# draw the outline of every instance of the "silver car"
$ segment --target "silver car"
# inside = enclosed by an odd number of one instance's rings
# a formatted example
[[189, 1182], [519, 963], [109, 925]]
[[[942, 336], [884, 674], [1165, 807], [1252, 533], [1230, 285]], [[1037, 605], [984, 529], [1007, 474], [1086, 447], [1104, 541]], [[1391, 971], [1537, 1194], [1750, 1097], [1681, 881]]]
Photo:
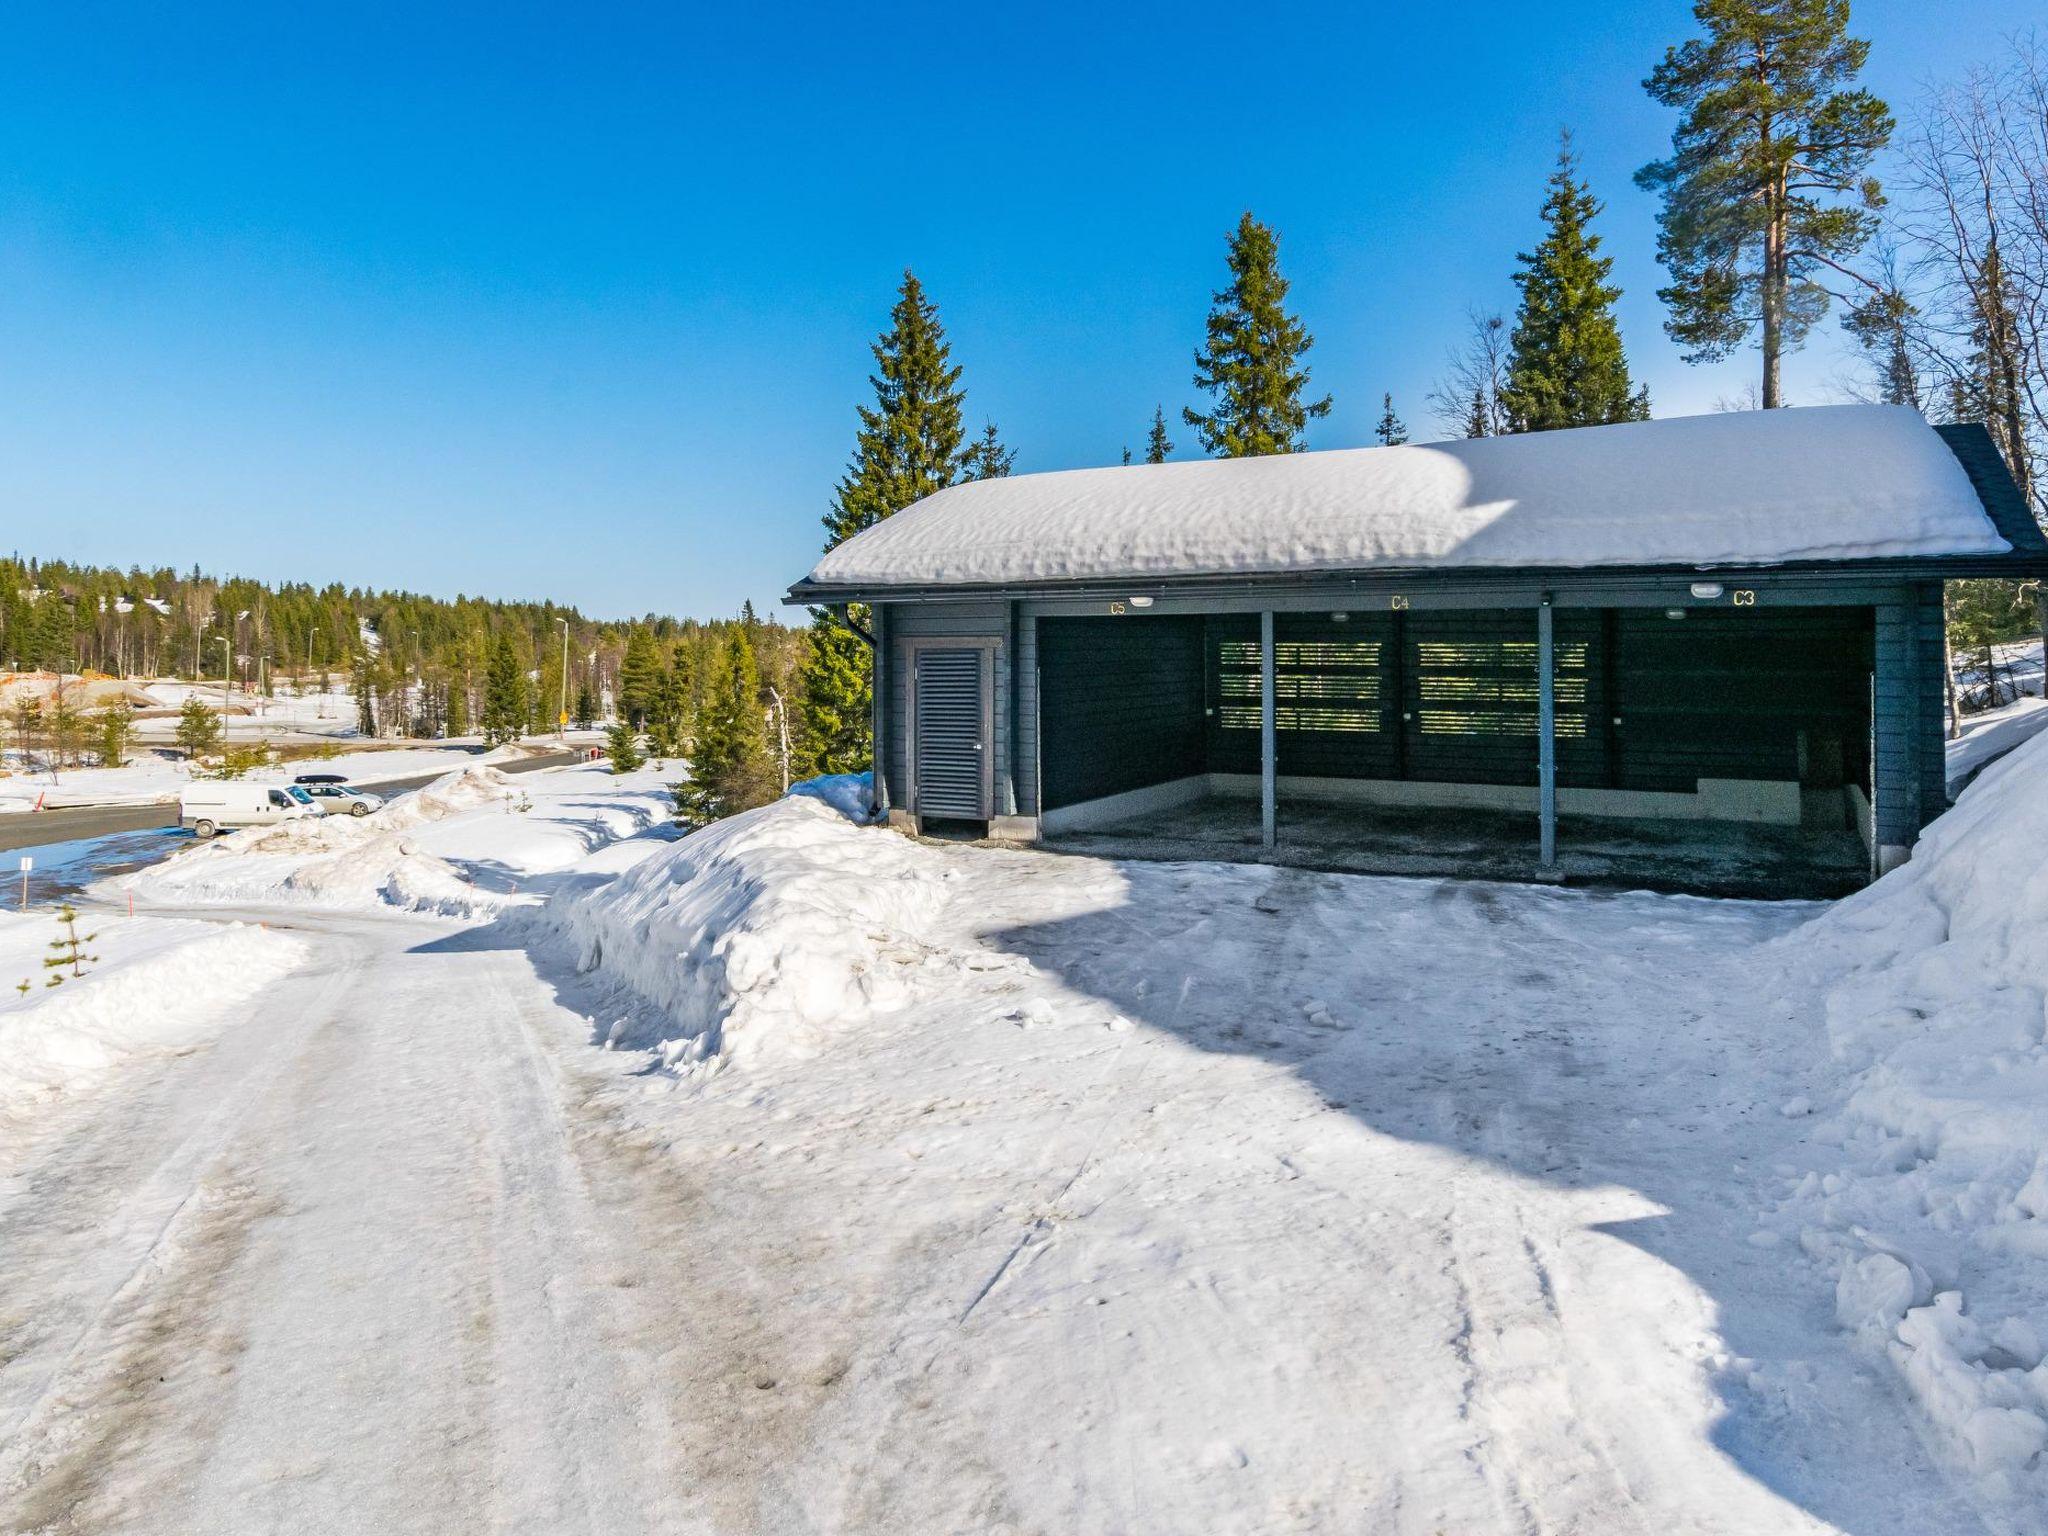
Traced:
[[382, 796], [341, 783], [328, 782], [302, 783], [292, 788], [310, 797], [311, 803], [323, 814], [348, 814], [359, 817], [381, 808], [384, 803]]

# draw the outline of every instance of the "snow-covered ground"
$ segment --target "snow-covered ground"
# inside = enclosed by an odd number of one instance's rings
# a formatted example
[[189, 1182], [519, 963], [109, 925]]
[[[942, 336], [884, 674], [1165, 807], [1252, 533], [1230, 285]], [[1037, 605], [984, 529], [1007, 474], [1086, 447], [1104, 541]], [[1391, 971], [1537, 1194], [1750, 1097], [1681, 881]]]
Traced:
[[848, 820], [859, 785], [842, 783], [676, 838], [654, 774], [465, 772], [373, 825], [229, 837], [136, 882], [147, 911], [190, 901], [267, 919], [307, 949], [304, 963], [210, 1019], [218, 1044], [121, 1077], [29, 1141], [0, 1136], [0, 1252], [9, 1256], [0, 1369], [0, 1528], [281, 1529], [849, 1532], [2043, 1532], [2042, 1184], [2048, 738], [1990, 768], [1909, 867], [1838, 909], [1094, 858], [916, 843]]
[[[751, 1277], [732, 1306], [801, 1311], [778, 1344], [809, 1454], [774, 1482], [772, 1528], [1152, 1530], [2041, 1530], [2041, 1388], [2029, 1199], [2040, 1124], [2016, 1119], [1967, 1196], [1920, 1218], [1953, 1234], [1943, 1249], [1900, 1226], [1935, 1183], [1884, 1183], [1932, 1144], [1835, 1120], [1866, 1062], [1835, 1063], [1842, 967], [1873, 952], [1844, 937], [1857, 914], [1922, 902], [1897, 878], [1841, 918], [1804, 928], [1817, 909], [1205, 866], [1127, 864], [914, 845], [795, 799], [693, 836], [548, 912], [586, 975], [614, 989], [591, 1035], [657, 1056], [675, 1087], [622, 1077], [614, 1108], [719, 1190], [706, 1236]], [[1881, 1318], [1925, 1357], [1894, 1366], [1863, 1314], [1836, 1322], [1877, 1275], [1844, 1267], [1893, 1241], [1937, 1260], [1962, 1245], [1989, 1271], [1981, 1336], [1923, 1283]], [[1983, 980], [2006, 1035], [1918, 1051], [1983, 1083], [2043, 1055], [2039, 969], [2031, 991], [2008, 973]], [[2045, 844], [2024, 839], [2005, 870], [1950, 869], [1944, 890], [1981, 878], [1992, 906]], [[1998, 835], [1982, 824], [1949, 839], [1976, 848]], [[2035, 1106], [2048, 1097], [2026, 1076], [2006, 1085]]]
[[[17, 770], [0, 779], [0, 814], [80, 805], [146, 804], [175, 799], [192, 777], [190, 764], [180, 757], [157, 754], [143, 747], [134, 759], [119, 769], [73, 768], [52, 775], [47, 769]], [[356, 781], [380, 781], [451, 769], [478, 762], [497, 763], [529, 755], [526, 747], [500, 747], [479, 756], [477, 745], [340, 751], [331, 757], [295, 759], [285, 764], [252, 770], [247, 776], [252, 781], [283, 782], [302, 772], [340, 773]], [[552, 741], [531, 750], [553, 750]]]
[[2048, 701], [2038, 697], [2022, 697], [2000, 708], [1963, 717], [1961, 733], [1946, 745], [1946, 770], [1949, 793], [1953, 798], [1980, 768], [2048, 728]]
[[651, 766], [630, 775], [615, 775], [603, 764], [512, 777], [486, 765], [465, 766], [365, 817], [322, 817], [233, 832], [121, 880], [118, 888], [147, 903], [284, 904], [365, 910], [388, 906], [453, 915], [481, 915], [501, 909], [537, 876], [558, 872], [621, 839], [666, 826], [673, 806], [661, 768]]
[[[2009, 699], [2014, 692], [2023, 697], [2042, 697], [2044, 686], [2043, 641], [2039, 636], [1997, 645], [1992, 648], [1992, 659], [2001, 693]], [[1985, 676], [1981, 651], [1963, 650], [1954, 657], [1959, 687], [1968, 695], [1983, 690]]]
[[86, 1091], [135, 1058], [190, 1049], [218, 1029], [225, 1010], [279, 977], [303, 954], [299, 943], [280, 933], [252, 925], [127, 916], [109, 911], [88, 911], [74, 927], [84, 953], [98, 958], [75, 976], [69, 966], [52, 969], [44, 964], [67, 931], [51, 911], [0, 914], [0, 1125], [16, 1125], [60, 1099]]

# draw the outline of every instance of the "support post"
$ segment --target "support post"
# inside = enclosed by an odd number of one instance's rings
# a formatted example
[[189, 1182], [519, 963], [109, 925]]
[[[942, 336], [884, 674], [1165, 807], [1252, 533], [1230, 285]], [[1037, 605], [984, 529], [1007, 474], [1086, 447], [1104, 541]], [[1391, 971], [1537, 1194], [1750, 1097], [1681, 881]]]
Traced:
[[1539, 777], [1540, 861], [1545, 871], [1554, 868], [1556, 861], [1556, 812], [1557, 808], [1555, 738], [1554, 615], [1551, 595], [1545, 593], [1538, 608]]
[[1261, 761], [1261, 826], [1263, 847], [1270, 851], [1276, 846], [1277, 824], [1277, 792], [1275, 694], [1274, 617], [1270, 609], [1260, 613]]
[[871, 761], [870, 814], [877, 821], [882, 820], [890, 810], [887, 790], [886, 765], [889, 744], [887, 732], [887, 689], [891, 682], [887, 674], [886, 639], [886, 606], [876, 605], [870, 610], [871, 632], [863, 637], [871, 649]]

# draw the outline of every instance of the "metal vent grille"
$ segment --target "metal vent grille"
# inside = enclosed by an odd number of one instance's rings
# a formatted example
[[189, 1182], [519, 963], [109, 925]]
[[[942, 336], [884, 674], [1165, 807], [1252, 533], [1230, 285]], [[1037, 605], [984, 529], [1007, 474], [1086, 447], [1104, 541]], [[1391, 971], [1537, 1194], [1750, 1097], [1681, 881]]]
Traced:
[[983, 792], [986, 766], [983, 678], [984, 652], [978, 649], [927, 649], [917, 652], [915, 676], [916, 765], [915, 778], [916, 811], [922, 816], [979, 820], [989, 815]]

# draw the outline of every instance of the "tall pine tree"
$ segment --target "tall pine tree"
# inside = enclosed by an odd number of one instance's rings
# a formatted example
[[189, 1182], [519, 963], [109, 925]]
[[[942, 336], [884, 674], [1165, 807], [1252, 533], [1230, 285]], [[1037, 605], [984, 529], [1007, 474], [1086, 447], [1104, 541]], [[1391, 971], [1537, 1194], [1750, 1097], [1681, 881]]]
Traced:
[[1155, 416], [1148, 433], [1145, 462], [1149, 464], [1163, 464], [1175, 446], [1168, 437], [1162, 406], [1155, 406]]
[[1648, 419], [1648, 391], [1632, 386], [1613, 306], [1622, 291], [1607, 282], [1614, 258], [1599, 255], [1600, 239], [1589, 227], [1602, 208], [1578, 173], [1568, 133], [1562, 142], [1542, 210], [1545, 234], [1533, 251], [1520, 254], [1514, 281], [1522, 294], [1512, 335], [1502, 400], [1513, 430], [1523, 432]]
[[1246, 211], [1228, 243], [1229, 286], [1213, 295], [1205, 346], [1195, 354], [1195, 384], [1213, 397], [1212, 407], [1207, 413], [1184, 407], [1183, 419], [1196, 430], [1206, 451], [1228, 458], [1300, 451], [1307, 422], [1330, 413], [1332, 397], [1304, 401], [1310, 373], [1303, 360], [1314, 341], [1301, 322], [1284, 308], [1289, 284], [1280, 274], [1276, 233]]
[[[915, 276], [906, 271], [888, 330], [871, 346], [878, 370], [870, 377], [876, 403], [861, 406], [854, 454], [825, 520], [828, 550], [902, 508], [953, 483], [963, 467], [962, 390], [938, 314]], [[872, 756], [871, 660], [864, 642], [823, 611], [815, 613], [800, 677], [802, 704], [798, 757], [802, 774], [853, 772], [867, 767]], [[849, 618], [864, 625], [867, 613], [857, 605]]]
[[1762, 407], [1781, 406], [1781, 356], [1798, 345], [1829, 305], [1831, 276], [1869, 285], [1847, 265], [1872, 234], [1881, 197], [1868, 165], [1890, 136], [1894, 121], [1881, 99], [1852, 85], [1868, 55], [1868, 43], [1848, 37], [1849, 0], [1696, 0], [1694, 15], [1705, 34], [1670, 49], [1644, 85], [1657, 102], [1682, 111], [1670, 157], [1639, 170], [1637, 184], [1663, 196], [1658, 252], [1673, 281], [1658, 293], [1671, 312], [1665, 328], [1693, 362], [1719, 360], [1760, 332]]

